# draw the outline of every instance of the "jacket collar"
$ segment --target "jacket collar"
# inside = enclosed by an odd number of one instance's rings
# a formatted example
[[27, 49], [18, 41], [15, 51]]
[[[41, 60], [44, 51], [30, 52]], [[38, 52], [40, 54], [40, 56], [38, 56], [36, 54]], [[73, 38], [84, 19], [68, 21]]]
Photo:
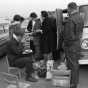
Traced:
[[71, 15], [73, 15], [79, 12], [77, 11], [79, 10], [75, 10], [71, 12]]
[[14, 34], [13, 33], [13, 37], [18, 43], [19, 41], [16, 35]]
[[11, 25], [21, 24], [20, 23], [19, 21], [14, 21], [14, 23], [13, 21]]

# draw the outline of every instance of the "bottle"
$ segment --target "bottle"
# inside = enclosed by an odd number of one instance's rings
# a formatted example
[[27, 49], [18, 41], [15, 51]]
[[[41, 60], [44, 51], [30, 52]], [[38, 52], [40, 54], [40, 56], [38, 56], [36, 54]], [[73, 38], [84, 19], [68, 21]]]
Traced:
[[53, 60], [48, 60], [47, 62], [47, 66], [46, 79], [48, 80], [52, 79], [52, 72], [51, 72], [53, 69]]

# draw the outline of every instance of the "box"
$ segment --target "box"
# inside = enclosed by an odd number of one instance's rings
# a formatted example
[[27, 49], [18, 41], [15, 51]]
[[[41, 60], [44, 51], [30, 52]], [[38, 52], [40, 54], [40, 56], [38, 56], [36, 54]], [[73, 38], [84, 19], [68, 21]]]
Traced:
[[71, 71], [69, 70], [52, 70], [52, 74], [55, 76], [69, 76], [71, 73]]
[[55, 76], [57, 77], [53, 77], [52, 82], [53, 86], [56, 86], [64, 88], [70, 88], [70, 78], [65, 76], [57, 76], [59, 77]]
[[64, 71], [58, 70], [54, 70], [52, 73], [53, 76], [52, 81], [53, 86], [57, 86], [61, 88], [70, 88], [70, 76], [71, 78], [70, 74], [71, 76], [70, 72], [71, 74], [70, 70], [64, 70], [66, 71], [62, 70]]

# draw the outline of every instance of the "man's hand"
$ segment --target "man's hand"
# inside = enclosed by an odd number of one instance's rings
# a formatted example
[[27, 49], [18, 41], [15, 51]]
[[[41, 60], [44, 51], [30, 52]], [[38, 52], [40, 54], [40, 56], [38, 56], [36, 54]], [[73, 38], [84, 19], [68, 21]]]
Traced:
[[24, 54], [28, 54], [34, 52], [30, 49], [28, 50], [26, 50], [22, 53]]
[[39, 30], [34, 31], [36, 32], [41, 32], [42, 34], [43, 31], [39, 29]]

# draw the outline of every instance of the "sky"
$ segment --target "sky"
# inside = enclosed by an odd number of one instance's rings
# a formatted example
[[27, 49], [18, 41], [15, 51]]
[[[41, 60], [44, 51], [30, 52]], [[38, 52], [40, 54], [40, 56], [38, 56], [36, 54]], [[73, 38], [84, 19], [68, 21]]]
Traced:
[[57, 8], [61, 8], [62, 9], [66, 8], [68, 3], [71, 2], [76, 2], [78, 5], [83, 4], [88, 4], [88, 0], [0, 0], [0, 17], [12, 17], [16, 14], [19, 14], [25, 17], [28, 17], [31, 12], [35, 12], [39, 15], [41, 10], [46, 10], [53, 11]]

